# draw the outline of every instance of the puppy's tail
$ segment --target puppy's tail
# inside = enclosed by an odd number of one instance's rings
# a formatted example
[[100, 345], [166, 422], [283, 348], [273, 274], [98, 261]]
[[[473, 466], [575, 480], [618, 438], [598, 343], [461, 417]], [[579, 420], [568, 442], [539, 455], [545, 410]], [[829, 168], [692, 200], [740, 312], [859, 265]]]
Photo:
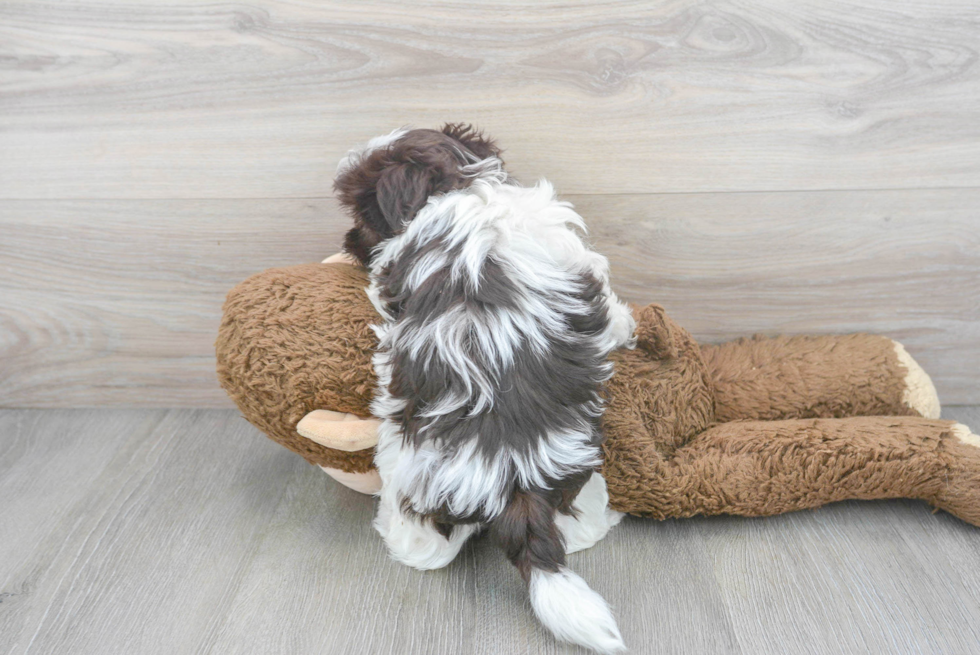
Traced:
[[534, 490], [522, 491], [518, 490], [501, 514], [494, 520], [491, 528], [495, 540], [522, 575], [529, 588], [531, 604], [537, 617], [558, 639], [587, 647], [602, 653], [619, 653], [626, 650], [610, 608], [602, 597], [590, 588], [583, 579], [566, 567], [563, 538], [555, 522], [555, 507], [544, 492]]

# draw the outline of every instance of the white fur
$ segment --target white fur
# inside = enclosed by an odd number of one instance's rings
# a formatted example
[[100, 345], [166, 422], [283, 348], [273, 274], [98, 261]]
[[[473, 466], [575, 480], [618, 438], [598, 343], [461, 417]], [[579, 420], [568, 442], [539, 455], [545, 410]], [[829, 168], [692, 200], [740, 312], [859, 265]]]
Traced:
[[624, 514], [608, 508], [609, 499], [605, 479], [596, 470], [573, 501], [573, 509], [577, 510], [577, 517], [557, 513], [556, 524], [561, 531], [565, 542], [565, 552], [569, 554], [590, 548], [607, 534], [609, 530], [621, 521]]
[[393, 559], [409, 566], [423, 570], [445, 567], [453, 560], [467, 539], [479, 529], [478, 525], [460, 525], [455, 527], [449, 541], [430, 525], [413, 516], [408, 516], [401, 510], [400, 501], [403, 494], [398, 484], [397, 472], [401, 461], [401, 434], [391, 421], [384, 421], [379, 428], [379, 442], [376, 448], [375, 461], [382, 482], [377, 514], [373, 525], [382, 537]]
[[432, 526], [414, 517], [406, 516], [399, 508], [393, 494], [386, 494], [383, 487], [374, 526], [383, 538], [392, 558], [406, 565], [422, 570], [441, 568], [449, 564], [456, 556], [468, 538], [480, 529], [477, 524], [459, 525], [455, 526], [448, 540]]
[[[552, 186], [544, 180], [535, 187], [526, 188], [481, 178], [475, 181], [471, 188], [432, 198], [401, 234], [383, 243], [372, 267], [375, 274], [399, 257], [408, 244], [426, 243], [441, 237], [447, 249], [461, 244], [463, 248], [453, 268], [454, 275], [464, 277], [474, 289], [478, 288], [480, 270], [488, 257], [493, 256], [523, 288], [537, 292], [522, 294], [520, 312], [496, 312], [489, 325], [478, 325], [479, 333], [492, 336], [481, 342], [490, 355], [499, 354], [504, 361], [520, 336], [518, 329], [538, 348], [546, 349], [545, 331], [560, 332], [565, 329], [561, 319], [562, 312], [582, 305], [574, 296], [577, 290], [571, 273], [588, 271], [603, 284], [611, 324], [599, 342], [606, 352], [631, 343], [634, 324], [629, 307], [619, 301], [609, 288], [607, 259], [583, 244], [584, 222], [568, 203], [556, 201]], [[416, 288], [447, 256], [437, 251], [428, 255], [423, 266], [418, 266], [409, 279], [409, 290]], [[448, 340], [455, 336], [450, 328], [435, 321], [415, 337], [420, 342], [436, 339]], [[369, 295], [379, 312], [385, 313], [375, 282], [369, 289]]]
[[480, 513], [491, 520], [505, 508], [514, 479], [521, 488], [548, 488], [547, 478], [561, 479], [584, 468], [593, 468], [601, 463], [598, 449], [588, 443], [589, 436], [584, 433], [554, 433], [527, 457], [515, 452], [504, 452], [499, 458], [489, 461], [478, 452], [474, 441], [447, 453], [425, 439], [419, 448], [404, 444], [400, 430], [393, 421], [384, 420], [379, 428], [375, 460], [382, 478], [383, 490], [407, 499], [415, 511], [425, 513], [446, 504], [453, 514], [463, 516]]
[[619, 653], [626, 650], [615, 620], [609, 607], [601, 596], [591, 589], [583, 579], [566, 567], [556, 573], [532, 570], [529, 589], [531, 604], [538, 619], [561, 640], [581, 645], [602, 653]]
[[338, 176], [350, 169], [362, 158], [368, 156], [371, 152], [389, 145], [403, 136], [410, 130], [406, 127], [402, 127], [394, 130], [388, 134], [372, 138], [364, 147], [357, 149], [352, 149], [339, 161], [336, 172]]

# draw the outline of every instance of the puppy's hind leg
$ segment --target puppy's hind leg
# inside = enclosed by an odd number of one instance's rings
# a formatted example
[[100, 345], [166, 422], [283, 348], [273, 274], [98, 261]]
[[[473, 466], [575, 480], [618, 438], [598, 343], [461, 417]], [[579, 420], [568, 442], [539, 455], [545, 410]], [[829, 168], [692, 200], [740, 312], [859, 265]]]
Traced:
[[596, 470], [581, 489], [572, 504], [575, 516], [557, 513], [555, 522], [565, 540], [565, 553], [572, 553], [587, 549], [606, 536], [609, 530], [622, 520], [623, 514], [609, 508], [607, 487], [604, 479]]
[[455, 558], [468, 538], [478, 531], [479, 525], [468, 524], [454, 526], [448, 538], [438, 531], [433, 522], [403, 509], [401, 503], [406, 494], [405, 488], [414, 479], [405, 472], [413, 470], [413, 462], [418, 453], [412, 447], [403, 447], [403, 437], [396, 424], [390, 420], [383, 420], [378, 429], [379, 439], [375, 454], [375, 462], [382, 482], [377, 513], [373, 525], [383, 539], [393, 559], [409, 566], [424, 570], [445, 567]]
[[469, 537], [479, 530], [479, 526], [475, 524], [463, 524], [454, 526], [448, 538], [439, 532], [432, 523], [418, 516], [405, 513], [395, 501], [392, 494], [386, 494], [383, 489], [374, 525], [383, 538], [392, 558], [404, 564], [422, 570], [430, 570], [446, 566], [455, 558]]

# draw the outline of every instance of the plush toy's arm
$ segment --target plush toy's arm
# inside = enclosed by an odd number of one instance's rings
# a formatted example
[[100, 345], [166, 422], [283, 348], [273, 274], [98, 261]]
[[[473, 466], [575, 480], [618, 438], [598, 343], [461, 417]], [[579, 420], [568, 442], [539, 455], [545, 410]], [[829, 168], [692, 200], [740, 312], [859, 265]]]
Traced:
[[925, 500], [973, 524], [980, 525], [980, 438], [965, 426], [953, 422], [910, 417], [862, 417], [858, 418], [736, 422], [714, 425], [666, 458], [635, 443], [607, 443], [603, 473], [608, 485], [611, 507], [622, 512], [662, 519], [705, 514], [772, 515], [849, 499], [915, 498]]
[[702, 351], [716, 394], [716, 416], [719, 421], [746, 419], [775, 420], [791, 418], [901, 415], [939, 418], [940, 412], [939, 401], [931, 380], [899, 343], [885, 337], [862, 334], [844, 336], [745, 338], [719, 345], [702, 345]]

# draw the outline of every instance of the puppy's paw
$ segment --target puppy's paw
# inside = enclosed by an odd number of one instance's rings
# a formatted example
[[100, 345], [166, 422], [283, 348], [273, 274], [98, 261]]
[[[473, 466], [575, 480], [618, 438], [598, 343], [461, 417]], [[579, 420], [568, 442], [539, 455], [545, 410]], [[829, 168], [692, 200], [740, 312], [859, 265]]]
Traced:
[[455, 526], [449, 540], [431, 526], [405, 514], [400, 511], [387, 509], [387, 504], [382, 500], [374, 525], [383, 538], [392, 558], [400, 563], [422, 570], [430, 570], [444, 567], [454, 559], [466, 541], [476, 530], [476, 526], [464, 525]]
[[574, 517], [560, 513], [556, 515], [556, 524], [562, 534], [565, 544], [565, 552], [569, 554], [590, 548], [607, 535], [608, 531], [620, 522], [624, 515], [619, 512], [609, 509], [607, 488], [604, 479], [598, 472], [594, 472], [589, 480], [582, 488], [572, 505], [578, 515]]

